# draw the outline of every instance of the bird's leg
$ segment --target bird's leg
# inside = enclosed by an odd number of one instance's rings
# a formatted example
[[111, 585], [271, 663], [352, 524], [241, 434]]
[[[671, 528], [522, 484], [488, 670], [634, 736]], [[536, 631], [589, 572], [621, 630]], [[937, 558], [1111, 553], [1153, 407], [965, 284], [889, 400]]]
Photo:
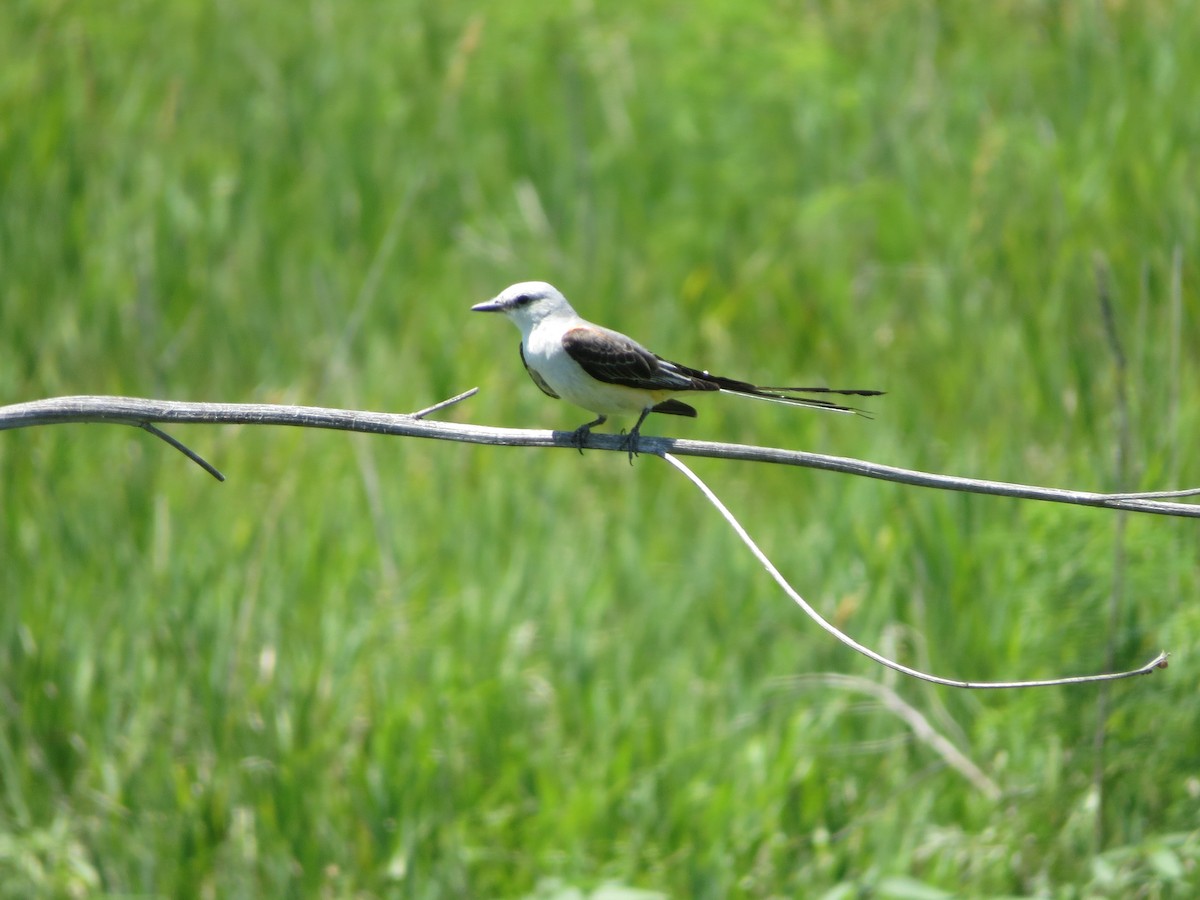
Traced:
[[586, 437], [590, 434], [590, 430], [596, 426], [602, 425], [607, 421], [607, 417], [603, 415], [599, 415], [597, 419], [582, 425], [575, 429], [573, 433], [573, 440], [576, 447], [580, 454], [583, 455], [583, 443]]
[[625, 447], [628, 451], [630, 464], [632, 465], [633, 459], [638, 453], [638, 445], [640, 433], [640, 428], [647, 416], [652, 411], [652, 407], [646, 407], [642, 412], [639, 418], [633, 428], [626, 437], [625, 442]]

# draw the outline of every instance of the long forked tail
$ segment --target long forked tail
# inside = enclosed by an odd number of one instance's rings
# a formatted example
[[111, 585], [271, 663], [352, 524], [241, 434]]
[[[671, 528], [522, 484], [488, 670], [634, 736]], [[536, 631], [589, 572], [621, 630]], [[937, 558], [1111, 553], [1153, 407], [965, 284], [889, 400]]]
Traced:
[[849, 396], [879, 396], [886, 392], [870, 389], [845, 389], [822, 387], [786, 387], [762, 386], [717, 375], [659, 358], [659, 362], [673, 374], [691, 381], [688, 390], [717, 391], [778, 403], [870, 417], [867, 413], [856, 408], [839, 404], [829, 400], [800, 396], [806, 394]]
[[869, 414], [860, 409], [813, 397], [797, 396], [803, 394], [817, 394], [847, 396], [880, 396], [886, 392], [870, 389], [838, 389], [823, 387], [790, 387], [758, 386], [743, 382], [710, 376], [722, 392], [729, 393], [766, 401], [849, 414], [854, 414], [870, 418]]

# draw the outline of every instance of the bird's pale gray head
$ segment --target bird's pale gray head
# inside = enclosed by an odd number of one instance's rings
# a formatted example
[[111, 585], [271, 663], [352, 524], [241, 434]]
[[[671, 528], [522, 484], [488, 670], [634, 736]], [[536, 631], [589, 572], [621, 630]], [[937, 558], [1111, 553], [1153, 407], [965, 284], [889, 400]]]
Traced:
[[574, 311], [562, 293], [547, 282], [519, 282], [508, 287], [493, 299], [473, 306], [472, 311], [505, 313], [523, 331], [545, 318], [555, 315], [574, 315]]

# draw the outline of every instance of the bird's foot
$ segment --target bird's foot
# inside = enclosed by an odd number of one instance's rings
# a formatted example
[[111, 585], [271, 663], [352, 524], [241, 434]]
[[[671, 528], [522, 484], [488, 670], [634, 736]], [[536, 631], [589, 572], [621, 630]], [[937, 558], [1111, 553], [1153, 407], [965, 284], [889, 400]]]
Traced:
[[628, 452], [630, 465], [632, 465], [634, 457], [638, 455], [639, 449], [640, 429], [648, 414], [652, 411], [652, 407], [646, 407], [642, 412], [633, 428], [626, 437], [623, 446]]
[[604, 424], [607, 420], [605, 416], [601, 416], [594, 420], [584, 424], [575, 429], [572, 433], [572, 442], [581, 455], [583, 454], [583, 445], [590, 434], [593, 427]]
[[639, 444], [640, 432], [636, 427], [626, 435], [622, 447], [627, 451], [630, 465], [633, 464], [634, 457], [639, 456]]

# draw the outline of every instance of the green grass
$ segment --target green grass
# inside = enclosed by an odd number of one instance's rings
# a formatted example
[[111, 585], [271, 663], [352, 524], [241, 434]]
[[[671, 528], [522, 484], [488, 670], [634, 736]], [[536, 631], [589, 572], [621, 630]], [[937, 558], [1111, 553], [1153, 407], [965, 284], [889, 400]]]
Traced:
[[[1169, 670], [1109, 688], [1103, 756], [1094, 745], [1101, 688], [970, 694], [896, 680], [827, 639], [786, 600], [689, 485], [655, 459], [464, 446], [296, 430], [181, 428], [175, 432], [230, 476], [222, 486], [148, 435], [110, 427], [74, 426], [4, 433], [0, 449], [0, 896], [573, 897], [612, 884], [674, 897], [1192, 896], [1200, 886], [1197, 530], [1191, 521], [1127, 519], [1123, 604], [1111, 627], [1115, 514], [937, 493], [825, 474], [704, 460], [696, 464], [807, 598], [865, 643], [952, 677], [1008, 679], [1088, 672], [1173, 651]], [[1115, 489], [1117, 371], [1098, 308], [1095, 261], [1110, 271], [1132, 415], [1130, 490], [1200, 485], [1197, 263], [1200, 23], [1187, 3], [681, 3], [470, 6], [452, 3], [14, 3], [0, 13], [0, 403], [80, 392], [415, 410], [477, 383], [483, 392], [449, 415], [482, 423], [571, 428], [587, 413], [547, 401], [521, 372], [512, 328], [466, 311], [513, 280], [551, 279], [589, 316], [633, 333], [664, 354], [744, 378], [885, 388], [870, 422], [711, 398], [696, 421], [653, 419], [653, 433], [799, 447], [960, 474], [1092, 489]], [[1003, 789], [989, 801], [878, 703], [800, 675], [850, 673], [891, 684]], [[1183, 292], [1171, 302], [1176, 255]]]

